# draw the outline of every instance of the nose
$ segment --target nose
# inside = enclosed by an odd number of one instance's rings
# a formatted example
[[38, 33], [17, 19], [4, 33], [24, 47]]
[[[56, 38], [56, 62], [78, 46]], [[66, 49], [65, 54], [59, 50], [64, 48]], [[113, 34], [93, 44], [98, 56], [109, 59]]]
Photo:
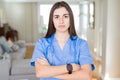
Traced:
[[63, 17], [62, 16], [59, 20], [61, 24], [62, 23], [64, 22]]

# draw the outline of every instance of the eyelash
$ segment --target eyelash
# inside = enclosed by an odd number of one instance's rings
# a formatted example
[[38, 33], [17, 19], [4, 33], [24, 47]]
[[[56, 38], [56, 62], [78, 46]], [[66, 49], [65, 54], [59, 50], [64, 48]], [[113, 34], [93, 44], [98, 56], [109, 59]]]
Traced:
[[63, 16], [66, 18], [68, 18], [68, 16]]
[[55, 15], [55, 19], [58, 19], [60, 17], [56, 16]]
[[[58, 19], [59, 17], [60, 16], [55, 16], [55, 19]], [[63, 16], [66, 18], [68, 18], [68, 16]]]

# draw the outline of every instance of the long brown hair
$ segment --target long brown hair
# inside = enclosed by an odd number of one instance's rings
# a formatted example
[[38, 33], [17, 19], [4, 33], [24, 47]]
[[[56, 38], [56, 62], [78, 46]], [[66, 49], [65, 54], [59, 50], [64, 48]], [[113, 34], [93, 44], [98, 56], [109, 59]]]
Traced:
[[55, 33], [56, 30], [53, 23], [53, 14], [55, 10], [61, 7], [65, 7], [68, 12], [69, 12], [70, 20], [70, 26], [68, 30], [68, 31], [70, 35], [70, 37], [75, 36], [77, 35], [75, 30], [74, 21], [73, 13], [70, 7], [66, 2], [62, 1], [60, 2], [56, 2], [51, 9], [49, 19], [48, 28], [47, 33], [45, 37], [46, 38], [50, 37], [53, 33]]

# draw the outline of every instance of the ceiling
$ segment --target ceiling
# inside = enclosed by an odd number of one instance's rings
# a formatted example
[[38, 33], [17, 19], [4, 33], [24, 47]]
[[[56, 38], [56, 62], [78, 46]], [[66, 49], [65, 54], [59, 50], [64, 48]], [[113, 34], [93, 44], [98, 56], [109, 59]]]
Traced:
[[[41, 3], [48, 2], [46, 3], [50, 2], [51, 3], [52, 2], [63, 1], [61, 0], [2, 0], [0, 1], [9, 2], [43, 2]], [[94, 1], [92, 0], [63, 0], [64, 1], [75, 3], [77, 3], [83, 1]]]
[[[9, 2], [51, 2], [60, 1], [62, 0], [4, 0], [2, 1]], [[66, 1], [81, 1], [79, 0], [63, 0]]]

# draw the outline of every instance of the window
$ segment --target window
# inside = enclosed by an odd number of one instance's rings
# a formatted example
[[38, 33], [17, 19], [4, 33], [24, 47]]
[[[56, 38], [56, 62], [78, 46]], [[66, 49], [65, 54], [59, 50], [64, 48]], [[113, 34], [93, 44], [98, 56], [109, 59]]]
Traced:
[[95, 25], [95, 19], [94, 21], [95, 17], [95, 7], [94, 9], [95, 5], [95, 2], [91, 2], [89, 5], [89, 27], [93, 29], [94, 29]]
[[81, 3], [80, 6], [80, 33], [82, 38], [87, 39], [86, 35], [87, 31], [88, 23], [88, 3]]
[[94, 21], [95, 17], [94, 19], [95, 15], [94, 17], [95, 14], [94, 9], [94, 2], [90, 1], [92, 2], [86, 1], [84, 3], [84, 1], [80, 3], [80, 18], [79, 16], [80, 20], [80, 30], [79, 28], [81, 36], [81, 37], [87, 40], [87, 29], [89, 28], [94, 29], [95, 24], [94, 26], [95, 23], [95, 19]]
[[40, 15], [39, 15], [40, 17], [39, 22], [40, 20], [39, 31], [40, 31], [44, 33], [47, 31], [48, 27], [49, 16], [52, 5], [48, 4], [41, 4], [39, 8], [40, 10], [39, 9], [40, 13]]

